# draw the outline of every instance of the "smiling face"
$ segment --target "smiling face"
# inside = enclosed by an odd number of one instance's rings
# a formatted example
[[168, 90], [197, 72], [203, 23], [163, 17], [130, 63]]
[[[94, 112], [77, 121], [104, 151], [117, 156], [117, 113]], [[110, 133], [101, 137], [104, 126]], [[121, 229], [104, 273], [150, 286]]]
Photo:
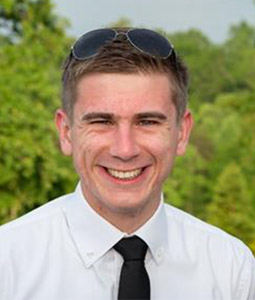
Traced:
[[187, 110], [180, 123], [176, 123], [176, 109], [171, 100], [171, 89], [169, 78], [162, 74], [101, 74], [88, 75], [81, 79], [77, 87], [77, 99], [74, 107], [72, 123], [61, 109], [57, 111], [56, 121], [60, 136], [61, 147], [64, 154], [73, 156], [74, 165], [81, 181], [82, 191], [89, 204], [102, 216], [117, 226], [124, 216], [139, 215], [141, 222], [145, 222], [155, 211], [159, 203], [162, 184], [171, 171], [175, 156], [184, 154], [192, 124], [191, 114]]

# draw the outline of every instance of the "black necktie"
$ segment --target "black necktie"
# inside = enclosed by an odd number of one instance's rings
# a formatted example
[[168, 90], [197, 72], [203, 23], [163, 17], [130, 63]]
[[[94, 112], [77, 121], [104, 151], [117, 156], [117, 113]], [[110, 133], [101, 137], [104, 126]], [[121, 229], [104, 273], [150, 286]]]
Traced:
[[121, 254], [124, 260], [121, 271], [119, 285], [118, 300], [137, 299], [150, 299], [150, 283], [148, 275], [144, 265], [144, 259], [146, 254], [147, 248], [147, 244], [143, 240], [136, 236], [128, 238], [124, 238], [117, 243], [114, 247], [115, 250]]

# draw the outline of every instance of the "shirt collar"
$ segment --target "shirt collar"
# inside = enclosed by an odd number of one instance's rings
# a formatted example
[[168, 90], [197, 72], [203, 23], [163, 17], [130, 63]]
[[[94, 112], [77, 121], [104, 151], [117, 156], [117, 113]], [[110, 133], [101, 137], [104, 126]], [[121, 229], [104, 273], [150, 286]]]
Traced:
[[162, 260], [162, 255], [168, 248], [168, 232], [167, 219], [165, 209], [163, 202], [163, 195], [162, 195], [160, 204], [159, 206], [151, 218], [141, 227], [134, 233], [136, 235], [143, 239], [147, 244], [150, 250], [155, 261], [159, 264]]
[[[80, 184], [79, 183], [74, 193], [65, 201], [62, 209], [67, 219], [68, 224], [72, 237], [81, 256], [84, 261], [86, 267], [89, 267], [93, 264], [108, 251], [122, 238], [128, 234], [122, 232], [96, 213], [88, 204], [83, 195]], [[158, 264], [161, 261], [159, 253], [168, 245], [167, 236], [167, 228], [165, 210], [162, 202], [152, 217], [140, 228], [134, 233], [145, 241], [151, 251], [153, 257]]]

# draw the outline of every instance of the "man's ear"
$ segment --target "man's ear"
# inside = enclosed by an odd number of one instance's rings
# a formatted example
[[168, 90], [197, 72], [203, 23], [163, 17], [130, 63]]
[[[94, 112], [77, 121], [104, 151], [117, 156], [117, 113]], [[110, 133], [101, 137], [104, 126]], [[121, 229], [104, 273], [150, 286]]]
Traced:
[[62, 109], [58, 109], [56, 112], [55, 117], [55, 122], [59, 135], [59, 137], [60, 147], [63, 154], [68, 156], [72, 155], [72, 149], [71, 130], [71, 126], [70, 121], [67, 115]]
[[185, 154], [187, 145], [188, 143], [192, 127], [193, 127], [193, 120], [191, 112], [188, 110], [186, 110], [180, 122], [179, 127], [179, 132], [177, 148], [177, 154], [178, 156], [183, 155]]

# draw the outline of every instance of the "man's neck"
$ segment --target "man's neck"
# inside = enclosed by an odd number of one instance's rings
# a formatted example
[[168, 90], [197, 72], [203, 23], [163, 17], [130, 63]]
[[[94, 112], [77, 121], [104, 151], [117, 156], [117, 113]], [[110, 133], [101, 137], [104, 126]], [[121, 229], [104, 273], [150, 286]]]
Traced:
[[160, 202], [160, 196], [154, 198], [149, 201], [146, 201], [146, 205], [142, 205], [139, 207], [112, 209], [103, 207], [102, 205], [98, 204], [94, 198], [92, 202], [92, 200], [83, 192], [84, 197], [89, 205], [96, 213], [107, 221], [115, 227], [119, 229], [119, 230], [128, 234], [131, 234], [137, 230], [147, 222], [153, 215], [159, 206]]
[[159, 204], [159, 201], [156, 206], [155, 204], [152, 211], [152, 208], [148, 211], [142, 210], [138, 210], [134, 213], [129, 213], [109, 214], [110, 213], [102, 214], [99, 212], [97, 212], [98, 214], [110, 223], [121, 231], [127, 233], [127, 234], [131, 234], [138, 230], [141, 227], [151, 218], [157, 209]]

